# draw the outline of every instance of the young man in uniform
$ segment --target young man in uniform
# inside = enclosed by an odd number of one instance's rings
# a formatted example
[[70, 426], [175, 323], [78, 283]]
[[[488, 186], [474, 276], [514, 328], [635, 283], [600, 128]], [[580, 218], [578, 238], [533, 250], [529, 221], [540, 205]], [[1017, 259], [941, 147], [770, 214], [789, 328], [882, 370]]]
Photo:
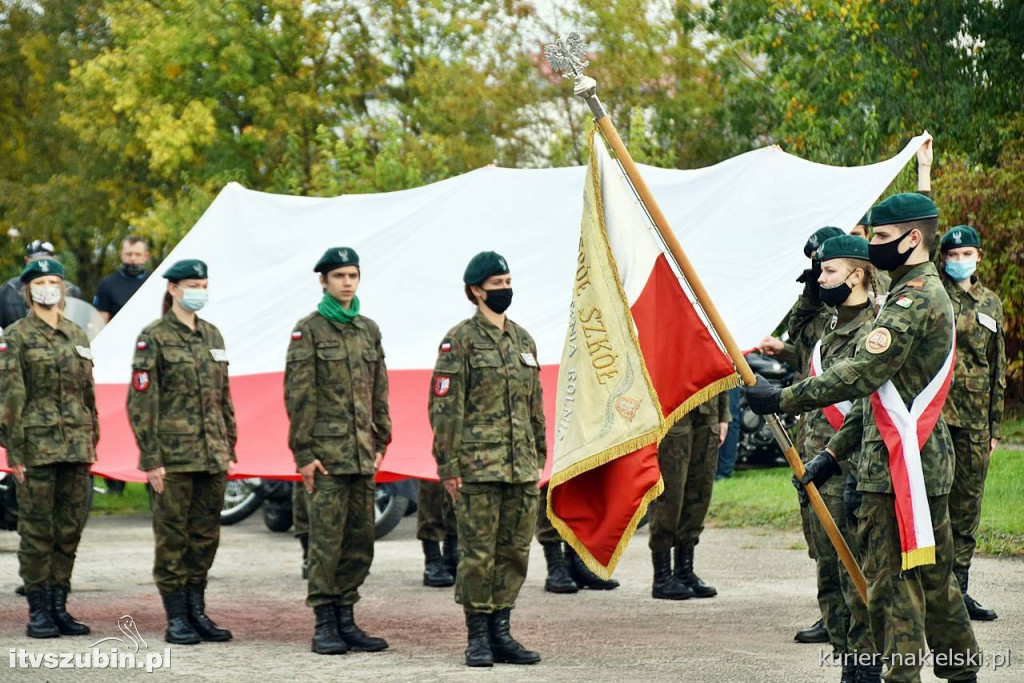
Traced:
[[875, 232], [868, 251], [872, 265], [892, 273], [890, 295], [855, 357], [781, 391], [762, 379], [747, 391], [749, 404], [756, 413], [801, 412], [847, 400], [855, 401], [843, 424], [826, 448], [808, 463], [802, 484], [822, 485], [840, 471], [840, 463], [856, 454], [858, 490], [862, 493], [858, 532], [867, 583], [867, 612], [877, 651], [883, 654], [887, 681], [916, 681], [929, 649], [943, 656], [934, 658], [936, 676], [956, 681], [977, 681], [979, 650], [959, 588], [951, 577], [953, 546], [948, 507], [953, 475], [954, 452], [948, 429], [939, 414], [952, 376], [955, 328], [953, 308], [929, 255], [937, 239], [937, 209], [932, 201], [918, 193], [893, 195], [872, 209], [868, 219]]
[[375, 322], [361, 315], [356, 290], [360, 280], [359, 257], [353, 248], [328, 248], [313, 270], [319, 274], [323, 297], [316, 311], [298, 322], [292, 332], [285, 369], [285, 401], [290, 421], [289, 444], [309, 497], [308, 606], [314, 609], [315, 627], [311, 650], [319, 654], [344, 654], [347, 650], [378, 651], [389, 647], [385, 639], [368, 636], [354, 621], [353, 607], [359, 598], [358, 590], [369, 573], [374, 547], [374, 479], [392, 435], [388, 406], [388, 383], [379, 328]]
[[962, 224], [946, 232], [941, 241], [943, 264], [942, 280], [953, 304], [957, 322], [956, 361], [952, 386], [943, 410], [943, 418], [949, 426], [955, 452], [955, 470], [950, 498], [950, 515], [954, 551], [953, 568], [971, 620], [990, 621], [997, 618], [996, 611], [984, 607], [968, 595], [969, 571], [976, 543], [975, 537], [979, 526], [983, 493], [990, 457], [1000, 438], [1006, 368], [1003, 309], [1000, 297], [977, 280], [976, 267], [982, 256], [980, 235], [971, 227]]

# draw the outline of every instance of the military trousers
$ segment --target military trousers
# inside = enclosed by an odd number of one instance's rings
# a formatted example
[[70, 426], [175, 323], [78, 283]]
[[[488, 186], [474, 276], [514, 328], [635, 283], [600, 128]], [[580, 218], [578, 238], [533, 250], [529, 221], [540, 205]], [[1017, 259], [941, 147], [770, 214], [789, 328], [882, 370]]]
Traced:
[[863, 569], [867, 583], [867, 611], [876, 650], [883, 654], [885, 665], [884, 679], [888, 682], [919, 681], [924, 656], [931, 650], [936, 653], [934, 672], [937, 677], [952, 680], [972, 680], [978, 671], [979, 650], [959, 587], [952, 575], [952, 540], [948, 510], [948, 495], [928, 497], [936, 547], [936, 563], [901, 571], [901, 549], [894, 495], [865, 492], [858, 513], [858, 539], [864, 555]]
[[25, 482], [16, 484], [18, 508], [17, 528], [20, 538], [18, 557], [20, 574], [27, 592], [32, 592], [49, 584], [69, 588], [78, 545], [89, 514], [92, 483], [89, 464], [75, 463], [56, 463], [47, 465], [25, 467]]
[[358, 590], [369, 574], [374, 552], [374, 529], [375, 513], [374, 502], [375, 484], [373, 475], [326, 475], [316, 472], [314, 490], [310, 497], [307, 606], [313, 608], [328, 604], [352, 605], [359, 600]]
[[299, 481], [293, 483], [292, 494], [293, 534], [296, 538], [308, 537], [309, 533], [309, 507], [310, 503], [309, 496], [303, 484]]
[[658, 461], [664, 483], [664, 492], [651, 504], [649, 547], [655, 551], [669, 550], [674, 547], [686, 547], [698, 544], [710, 502], [716, 469], [719, 444], [718, 424], [709, 423], [701, 416], [692, 414], [682, 419], [702, 418], [689, 424], [677, 423], [662, 440], [658, 450]]
[[456, 535], [455, 513], [451, 499], [444, 490], [443, 485], [438, 481], [420, 480], [417, 506], [417, 528], [416, 539], [423, 541], [429, 541], [442, 542], [447, 535]]
[[478, 614], [513, 608], [527, 573], [530, 546], [535, 530], [540, 493], [536, 482], [517, 484], [495, 482], [491, 483], [463, 483], [455, 503], [460, 559], [456, 576], [455, 599], [467, 614]]
[[164, 493], [153, 493], [151, 497], [155, 546], [153, 577], [161, 596], [189, 586], [205, 587], [209, 571], [212, 566], [219, 546], [220, 528], [220, 512], [223, 507], [226, 483], [226, 473], [190, 472], [174, 472], [164, 474]]
[[547, 514], [547, 508], [548, 484], [541, 489], [541, 495], [538, 504], [538, 513], [536, 529], [536, 538], [539, 543], [543, 544], [556, 543], [562, 541], [561, 537], [557, 531], [553, 526]]
[[[841, 592], [849, 614], [849, 623], [846, 638], [846, 652], [859, 654], [864, 653], [873, 654], [877, 652], [872, 634], [866, 605], [850, 575], [840, 561], [839, 566], [839, 576]], [[858, 566], [863, 567], [865, 559], [864, 549], [859, 544], [859, 524], [856, 514], [856, 509], [851, 510], [844, 504], [844, 525], [839, 518], [834, 517]], [[824, 529], [818, 524], [823, 534]]]
[[949, 512], [953, 541], [953, 571], [969, 570], [976, 545], [976, 537], [980, 523], [983, 494], [990, 460], [990, 434], [988, 429], [969, 429], [948, 427], [954, 445], [955, 459], [954, 477], [949, 498]]

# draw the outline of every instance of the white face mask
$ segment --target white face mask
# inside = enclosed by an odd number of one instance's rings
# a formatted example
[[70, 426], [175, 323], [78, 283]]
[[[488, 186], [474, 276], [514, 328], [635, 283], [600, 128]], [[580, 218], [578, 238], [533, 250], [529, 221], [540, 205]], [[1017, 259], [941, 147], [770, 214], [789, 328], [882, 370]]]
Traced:
[[30, 295], [33, 302], [43, 306], [53, 306], [59, 303], [61, 296], [61, 287], [58, 285], [37, 285], [30, 288]]

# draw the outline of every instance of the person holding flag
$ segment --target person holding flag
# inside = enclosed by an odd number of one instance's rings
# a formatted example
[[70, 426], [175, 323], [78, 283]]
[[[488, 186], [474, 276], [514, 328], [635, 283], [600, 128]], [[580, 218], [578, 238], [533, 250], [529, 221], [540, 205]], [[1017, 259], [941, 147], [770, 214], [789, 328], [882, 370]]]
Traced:
[[459, 553], [454, 599], [464, 607], [468, 635], [465, 662], [468, 667], [490, 667], [496, 662], [531, 665], [540, 661], [540, 655], [523, 647], [510, 634], [510, 615], [527, 573], [530, 544], [535, 530], [540, 493], [538, 482], [547, 452], [542, 392], [536, 344], [527, 331], [504, 315], [512, 300], [511, 277], [506, 259], [491, 250], [474, 255], [464, 272], [465, 295], [477, 308], [475, 315], [452, 328], [440, 343], [429, 396], [429, 414], [434, 436], [433, 449], [439, 479], [455, 505]]
[[955, 348], [955, 320], [950, 300], [929, 257], [937, 238], [938, 210], [931, 200], [919, 194], [894, 194], [870, 210], [869, 221], [875, 232], [868, 250], [872, 264], [893, 274], [888, 299], [853, 358], [781, 391], [762, 378], [747, 390], [750, 407], [757, 413], [803, 412], [849, 400], [854, 402], [840, 429], [808, 464], [800, 483], [821, 486], [841, 471], [840, 462], [854, 458], [858, 490], [861, 494], [858, 540], [865, 553], [864, 572], [867, 582], [867, 612], [877, 651], [883, 654], [887, 681], [918, 681], [924, 655], [931, 650], [946, 655], [935, 659], [935, 675], [952, 680], [976, 680], [978, 647], [959, 588], [952, 580], [952, 539], [948, 505], [953, 473], [953, 444], [940, 413], [951, 383]]

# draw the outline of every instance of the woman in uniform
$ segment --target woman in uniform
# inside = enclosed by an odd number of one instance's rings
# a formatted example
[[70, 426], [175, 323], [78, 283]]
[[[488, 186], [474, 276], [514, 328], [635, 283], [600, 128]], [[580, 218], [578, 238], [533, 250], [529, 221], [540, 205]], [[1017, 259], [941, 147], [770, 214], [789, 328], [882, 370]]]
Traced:
[[220, 519], [227, 474], [235, 460], [236, 427], [228, 380], [228, 363], [223, 339], [216, 327], [195, 315], [207, 301], [208, 274], [206, 264], [196, 259], [177, 262], [163, 274], [168, 281], [161, 318], [147, 326], [137, 339], [127, 406], [140, 454], [140, 465], [153, 492], [152, 501], [155, 548], [154, 579], [163, 600], [168, 620], [165, 641], [176, 644], [231, 640], [231, 631], [219, 627], [204, 613], [207, 576], [219, 545]]
[[530, 543], [535, 527], [539, 497], [538, 478], [546, 456], [545, 420], [535, 342], [525, 330], [504, 315], [512, 300], [511, 278], [506, 260], [494, 252], [483, 252], [472, 258], [464, 274], [465, 293], [477, 310], [473, 317], [452, 328], [442, 340], [432, 379], [429, 410], [434, 436], [433, 450], [441, 482], [455, 504], [460, 559], [457, 567], [455, 599], [464, 607], [468, 632], [467, 666], [491, 666], [495, 662], [531, 664], [541, 661], [538, 653], [527, 650], [509, 634], [509, 616], [526, 575]]
[[19, 506], [18, 530], [20, 537], [18, 560], [29, 606], [28, 637], [39, 638], [88, 634], [91, 629], [68, 614], [66, 604], [76, 552], [89, 511], [91, 485], [90, 466], [96, 460], [95, 448], [99, 433], [89, 341], [83, 330], [63, 317], [65, 286], [63, 266], [55, 259], [45, 258], [28, 263], [20, 277], [29, 314], [8, 327], [0, 341], [0, 395], [2, 399], [0, 439], [8, 451], [8, 463], [15, 476]]

